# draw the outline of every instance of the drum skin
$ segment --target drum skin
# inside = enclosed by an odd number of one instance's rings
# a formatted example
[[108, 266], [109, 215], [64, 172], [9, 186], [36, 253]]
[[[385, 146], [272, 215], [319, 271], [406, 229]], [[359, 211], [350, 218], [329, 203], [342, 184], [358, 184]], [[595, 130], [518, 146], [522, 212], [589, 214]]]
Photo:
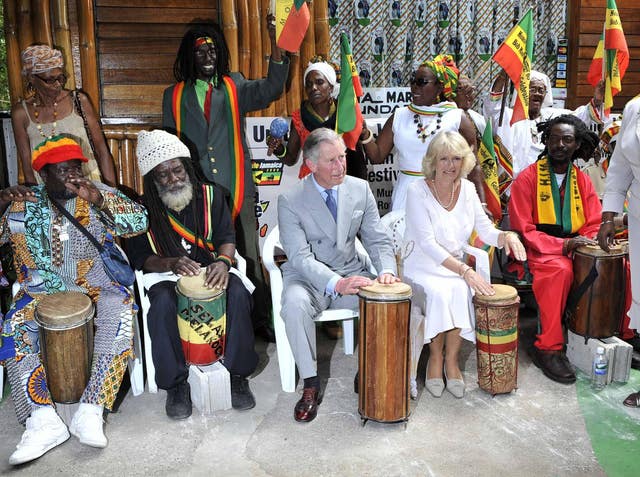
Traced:
[[475, 309], [476, 333], [477, 373], [479, 387], [490, 394], [508, 393], [517, 388], [518, 356], [518, 318], [520, 301], [517, 291], [513, 286], [497, 284], [493, 285], [496, 295], [475, 295], [473, 301]]
[[36, 308], [35, 319], [39, 326], [40, 350], [42, 361], [45, 368], [47, 383], [52, 398], [55, 402], [68, 404], [79, 401], [89, 380], [92, 362], [94, 334], [94, 307], [89, 297], [79, 292], [66, 291], [46, 296], [40, 299]]
[[226, 292], [221, 289], [211, 289], [204, 286], [204, 270], [200, 275], [180, 277], [176, 285], [178, 321], [178, 327], [186, 364], [203, 365], [209, 365], [219, 360], [224, 354], [226, 335]]
[[582, 246], [578, 248], [574, 253], [573, 265], [574, 277], [571, 291], [578, 287], [587, 276], [594, 264], [598, 274], [592, 285], [587, 289], [578, 302], [573, 312], [568, 311], [567, 315], [569, 328], [572, 332], [588, 338], [606, 338], [619, 334], [620, 326], [624, 311], [626, 284], [626, 277], [625, 262], [626, 252], [622, 246], [612, 250], [610, 254], [597, 247]]
[[407, 284], [397, 283], [386, 287], [380, 284], [363, 288], [360, 293], [359, 350], [359, 412], [364, 422], [369, 419], [381, 422], [394, 422], [407, 421], [409, 416], [409, 372], [410, 340], [409, 335], [411, 296], [411, 289]]

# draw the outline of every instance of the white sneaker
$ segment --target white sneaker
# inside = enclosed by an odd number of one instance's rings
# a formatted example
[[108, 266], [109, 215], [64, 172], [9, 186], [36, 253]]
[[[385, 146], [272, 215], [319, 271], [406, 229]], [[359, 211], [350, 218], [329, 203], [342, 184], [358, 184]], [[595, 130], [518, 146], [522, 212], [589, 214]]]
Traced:
[[31, 416], [26, 420], [26, 429], [23, 434], [20, 443], [16, 446], [17, 448], [9, 458], [10, 465], [19, 465], [37, 459], [48, 451], [66, 441], [69, 437], [69, 433], [67, 427], [52, 407], [43, 407], [32, 412]]
[[103, 430], [103, 406], [85, 403], [81, 403], [73, 418], [69, 429], [72, 435], [78, 438], [81, 443], [90, 446], [100, 448], [106, 447], [108, 442]]

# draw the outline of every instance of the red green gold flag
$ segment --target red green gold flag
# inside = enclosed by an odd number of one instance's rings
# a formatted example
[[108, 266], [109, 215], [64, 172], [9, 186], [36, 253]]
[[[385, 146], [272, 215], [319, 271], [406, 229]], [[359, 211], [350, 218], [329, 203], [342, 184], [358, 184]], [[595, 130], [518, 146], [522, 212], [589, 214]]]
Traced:
[[487, 207], [493, 216], [495, 222], [501, 219], [502, 212], [500, 200], [498, 173], [498, 165], [494, 150], [493, 135], [490, 121], [488, 121], [482, 137], [482, 141], [479, 145], [477, 155], [478, 160], [482, 168], [484, 180], [483, 185]]
[[362, 128], [362, 124], [363, 120], [358, 99], [358, 93], [362, 94], [362, 88], [360, 85], [359, 76], [354, 62], [352, 58], [351, 49], [346, 33], [341, 33], [341, 73], [340, 88], [337, 105], [336, 118], [336, 131], [342, 135], [346, 146], [350, 149], [355, 150]]
[[587, 77], [588, 83], [595, 87], [603, 78], [605, 82], [604, 108], [607, 115], [613, 105], [613, 97], [622, 90], [621, 82], [629, 63], [629, 52], [615, 0], [607, 0], [606, 14], [603, 32], [597, 46]]
[[305, 0], [271, 0], [275, 3], [274, 14], [276, 18], [276, 32], [277, 46], [287, 51], [294, 52], [298, 52], [308, 28], [310, 20], [310, 13], [307, 4]]
[[529, 101], [529, 87], [534, 36], [532, 10], [530, 9], [520, 21], [509, 33], [493, 56], [493, 60], [503, 68], [515, 86], [517, 96], [510, 125], [524, 119], [528, 119]]

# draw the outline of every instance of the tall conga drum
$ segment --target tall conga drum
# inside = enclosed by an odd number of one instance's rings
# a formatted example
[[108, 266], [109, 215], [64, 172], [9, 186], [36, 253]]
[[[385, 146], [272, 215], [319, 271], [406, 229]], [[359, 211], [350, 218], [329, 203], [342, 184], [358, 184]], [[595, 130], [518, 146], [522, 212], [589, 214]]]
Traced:
[[177, 315], [179, 332], [185, 358], [187, 364], [208, 365], [218, 361], [224, 354], [226, 331], [226, 293], [224, 289], [209, 288], [205, 287], [205, 273], [204, 268], [199, 275], [191, 276], [182, 276], [178, 281], [176, 286], [177, 298]]
[[596, 245], [587, 245], [579, 247], [574, 253], [573, 264], [574, 277], [565, 312], [568, 328], [573, 332], [586, 338], [607, 338], [619, 333], [621, 322], [625, 311], [626, 273], [625, 262], [627, 254], [627, 243], [611, 246], [610, 252], [606, 252]]
[[510, 392], [517, 387], [518, 355], [518, 317], [520, 300], [516, 289], [508, 285], [494, 284], [495, 295], [475, 295], [473, 301], [475, 309], [476, 334], [477, 371], [479, 387], [492, 395]]
[[74, 403], [79, 401], [89, 380], [92, 362], [94, 334], [94, 307], [90, 298], [81, 292], [65, 291], [42, 297], [36, 306], [35, 319], [39, 326], [40, 352], [46, 374], [48, 387], [53, 400], [59, 403]]
[[394, 422], [407, 421], [409, 416], [410, 320], [410, 312], [412, 291], [410, 286], [400, 282], [388, 285], [377, 283], [360, 289], [359, 354], [359, 412], [364, 424], [369, 419], [381, 422]]

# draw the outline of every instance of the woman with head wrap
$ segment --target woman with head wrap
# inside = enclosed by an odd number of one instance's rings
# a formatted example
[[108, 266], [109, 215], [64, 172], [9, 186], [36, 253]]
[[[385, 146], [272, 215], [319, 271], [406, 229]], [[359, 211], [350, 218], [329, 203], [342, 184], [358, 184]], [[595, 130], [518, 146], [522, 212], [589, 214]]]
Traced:
[[[291, 128], [286, 146], [281, 140], [268, 137], [269, 149], [288, 166], [292, 166], [297, 163], [300, 152], [309, 133], [317, 128], [324, 127], [335, 130], [336, 122], [336, 102], [333, 98], [337, 97], [339, 87], [334, 66], [322, 60], [309, 63], [303, 75], [303, 80], [307, 99], [302, 102], [300, 109], [292, 113]], [[365, 179], [367, 173], [365, 159], [362, 148], [355, 151], [347, 149], [347, 174], [353, 176]], [[300, 169], [299, 176], [301, 178], [309, 174], [310, 170], [303, 162]]]
[[87, 178], [104, 182], [110, 185], [115, 185], [116, 176], [112, 157], [102, 133], [100, 121], [87, 95], [80, 91], [71, 91], [64, 88], [67, 79], [61, 52], [46, 45], [33, 45], [25, 49], [21, 55], [23, 68], [22, 72], [27, 84], [26, 98], [15, 104], [11, 110], [12, 125], [19, 158], [22, 168], [25, 184], [35, 184], [43, 181], [34, 172], [31, 165], [32, 150], [45, 140], [61, 133], [72, 136], [81, 146], [89, 162], [83, 164], [83, 173]]
[[[470, 120], [454, 103], [459, 73], [451, 55], [439, 55], [432, 60], [422, 63], [410, 78], [412, 101], [408, 106], [399, 108], [388, 118], [375, 142], [370, 131], [363, 130], [361, 141], [367, 155], [373, 164], [379, 164], [384, 161], [395, 145], [396, 159], [400, 173], [393, 191], [392, 210], [404, 209], [407, 190], [410, 183], [422, 179], [421, 162], [432, 138], [440, 131], [457, 131], [464, 137], [475, 153], [476, 147], [475, 130]], [[475, 184], [482, 202], [484, 202], [484, 193], [482, 186], [481, 170], [476, 167], [470, 177]]]
[[491, 119], [494, 134], [498, 135], [513, 157], [513, 178], [515, 179], [519, 173], [529, 165], [535, 162], [544, 149], [541, 139], [542, 132], [537, 129], [539, 124], [562, 114], [571, 114], [581, 119], [593, 132], [609, 120], [603, 110], [604, 85], [602, 81], [594, 90], [594, 96], [589, 103], [573, 111], [553, 107], [553, 102], [551, 81], [547, 75], [538, 71], [532, 70], [530, 77], [528, 118], [511, 124], [513, 108], [505, 108], [501, 126], [499, 123], [500, 112], [504, 86], [507, 76], [503, 69], [498, 75], [495, 80], [488, 100], [483, 103], [484, 115], [487, 119]]

